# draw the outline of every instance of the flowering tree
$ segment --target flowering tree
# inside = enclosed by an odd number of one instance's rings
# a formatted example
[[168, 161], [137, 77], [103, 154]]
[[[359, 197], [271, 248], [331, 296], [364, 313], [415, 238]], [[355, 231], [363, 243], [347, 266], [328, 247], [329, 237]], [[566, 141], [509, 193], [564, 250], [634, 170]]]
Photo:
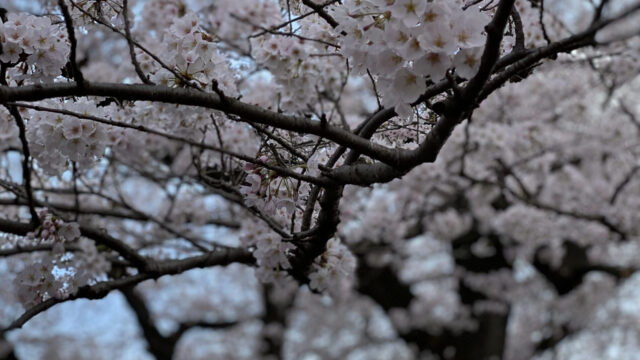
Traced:
[[[634, 101], [640, 67], [640, 1], [449, 0], [218, 0], [43, 0], [20, 12], [21, 0], [0, 9], [0, 254], [2, 258], [2, 332], [7, 358], [110, 358], [203, 359], [217, 358], [402, 359], [503, 359], [635, 356], [639, 350], [638, 267], [640, 263], [640, 189], [638, 157], [640, 110]], [[76, 299], [103, 299], [117, 293], [130, 309], [139, 329], [105, 346], [51, 331], [59, 320], [46, 317]], [[123, 347], [129, 336], [143, 342], [146, 353]], [[117, 329], [115, 318], [106, 329]]]

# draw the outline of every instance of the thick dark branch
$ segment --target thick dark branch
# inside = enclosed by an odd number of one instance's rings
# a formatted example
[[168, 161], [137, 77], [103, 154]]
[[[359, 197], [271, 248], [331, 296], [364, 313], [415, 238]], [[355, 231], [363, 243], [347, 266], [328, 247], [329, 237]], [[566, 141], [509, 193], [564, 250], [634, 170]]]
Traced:
[[479, 68], [475, 76], [470, 80], [465, 88], [462, 97], [462, 101], [467, 103], [462, 106], [468, 107], [475, 105], [475, 101], [480, 91], [490, 77], [497, 62], [500, 56], [500, 48], [505, 28], [512, 11], [515, 0], [501, 0], [492, 20], [485, 28], [487, 37]]
[[403, 171], [383, 163], [365, 164], [358, 163], [357, 164], [342, 166], [330, 171], [325, 172], [325, 175], [338, 183], [351, 184], [362, 186], [369, 186], [376, 183], [385, 183], [397, 178], [399, 178], [406, 174], [407, 171]]
[[74, 84], [55, 84], [0, 88], [0, 103], [23, 101], [36, 101], [45, 99], [72, 96], [91, 96], [112, 97], [125, 100], [138, 101], [151, 101], [202, 107], [221, 111], [239, 116], [243, 120], [305, 134], [311, 134], [323, 137], [350, 148], [357, 150], [363, 154], [392, 165], [398, 163], [399, 155], [405, 151], [391, 149], [368, 141], [343, 129], [299, 116], [291, 116], [271, 111], [230, 98], [223, 102], [217, 94], [191, 90], [139, 84], [129, 85], [125, 84], [97, 83], [85, 82], [84, 87], [79, 87]]
[[[90, 84], [87, 91], [68, 85], [52, 85], [36, 87], [0, 88], [0, 102], [23, 100], [33, 101], [51, 97], [92, 95], [117, 97], [132, 100], [158, 101], [206, 107], [237, 115], [246, 120], [287, 130], [318, 135], [390, 165], [384, 172], [376, 170], [378, 182], [390, 181], [398, 176], [399, 171], [407, 171], [421, 163], [433, 160], [455, 127], [459, 122], [463, 112], [471, 110], [476, 102], [483, 99], [513, 76], [544, 58], [566, 51], [593, 44], [593, 36], [597, 30], [617, 20], [609, 19], [596, 24], [583, 33], [552, 44], [534, 51], [508, 55], [498, 61], [500, 41], [510, 13], [512, 2], [501, 2], [496, 15], [487, 28], [489, 32], [479, 71], [464, 89], [463, 101], [446, 102], [442, 113], [447, 113], [417, 150], [394, 150], [370, 142], [344, 130], [304, 118], [284, 115], [272, 112], [239, 102], [233, 99], [224, 102], [216, 95], [180, 89], [163, 88], [139, 85], [103, 84]], [[346, 168], [332, 176], [334, 180], [348, 183], [349, 178], [358, 179], [355, 168]], [[493, 69], [500, 67], [504, 64], [512, 64], [487, 83]], [[387, 119], [394, 115], [393, 111], [387, 111]], [[441, 87], [446, 90], [450, 85], [446, 82]], [[364, 169], [358, 168], [359, 173]]]
[[8, 234], [12, 234], [20, 236], [24, 236], [36, 229], [36, 225], [28, 223], [24, 223], [0, 218], [0, 231]]
[[227, 329], [236, 325], [240, 322], [235, 321], [221, 322], [215, 322], [197, 321], [195, 322], [187, 322], [181, 323], [178, 329], [175, 333], [171, 334], [171, 338], [179, 339], [184, 333], [192, 329], [197, 328], [202, 328], [216, 330], [223, 329]]
[[598, 44], [595, 39], [595, 36], [598, 31], [637, 12], [640, 8], [640, 2], [630, 8], [624, 13], [614, 17], [598, 21], [594, 23], [587, 29], [582, 32], [553, 43], [530, 52], [524, 57], [510, 65], [488, 82], [477, 99], [481, 101], [503, 85], [513, 76], [524, 70], [529, 68], [545, 58], [553, 57], [562, 52], [569, 52], [587, 46], [594, 46]]
[[[514, 52], [498, 60], [500, 41], [510, 13], [513, 1], [508, 2], [502, 1], [492, 21], [487, 27], [488, 34], [480, 68], [476, 75], [468, 83], [464, 90], [462, 98], [453, 99], [443, 102], [439, 109], [443, 116], [429, 133], [418, 149], [409, 152], [405, 151], [399, 154], [397, 164], [387, 163], [388, 166], [378, 164], [366, 165], [360, 164], [353, 166], [346, 165], [331, 172], [330, 177], [338, 183], [349, 183], [353, 181], [361, 186], [375, 183], [364, 180], [361, 175], [366, 172], [370, 172], [375, 175], [375, 182], [388, 182], [398, 177], [402, 171], [407, 171], [422, 163], [434, 161], [437, 155], [457, 124], [461, 121], [465, 112], [472, 110], [475, 105], [483, 100], [515, 75], [529, 68], [545, 58], [553, 57], [561, 52], [568, 52], [585, 46], [596, 45], [594, 38], [596, 32], [606, 26], [619, 20], [640, 9], [640, 4], [636, 5], [625, 14], [598, 22], [583, 32], [532, 51]], [[503, 65], [507, 67], [490, 80], [493, 69], [500, 69]], [[436, 84], [444, 90], [450, 87], [447, 82]], [[392, 117], [395, 113], [391, 113], [386, 116]], [[425, 97], [423, 101], [429, 98]]]
[[134, 312], [141, 328], [144, 337], [148, 345], [149, 352], [152, 353], [157, 360], [172, 360], [175, 349], [176, 342], [162, 335], [158, 330], [154, 323], [152, 316], [147, 307], [143, 298], [135, 291], [134, 286], [122, 287], [121, 291], [127, 302]]
[[[491, 75], [500, 57], [500, 46], [505, 28], [512, 11], [514, 0], [501, 0], [493, 20], [486, 26], [487, 38], [478, 72], [467, 84], [460, 94], [442, 103], [440, 111], [443, 115], [440, 121], [431, 129], [426, 138], [416, 150], [399, 154], [399, 161], [394, 164], [351, 165], [347, 164], [331, 173], [330, 177], [340, 183], [355, 183], [361, 185], [368, 185], [378, 182], [388, 182], [403, 175], [414, 167], [422, 163], [435, 161], [438, 153], [464, 114], [475, 106], [476, 97]], [[379, 125], [385, 121], [386, 115], [379, 120], [367, 126], [369, 131], [376, 129]], [[449, 81], [444, 81], [433, 87], [444, 91], [452, 85]], [[359, 155], [355, 150], [349, 155], [355, 158]], [[372, 174], [370, 181], [362, 174]], [[393, 116], [392, 112], [386, 116]]]
[[593, 18], [592, 22], [594, 23], [600, 20], [601, 20], [603, 12], [606, 6], [609, 2], [609, 0], [601, 0], [597, 7], [595, 9]]
[[521, 17], [516, 7], [513, 7], [511, 16], [513, 20], [515, 35], [515, 40], [516, 40], [514, 49], [517, 53], [525, 50], [525, 37]]
[[240, 263], [251, 264], [255, 261], [250, 253], [240, 249], [228, 249], [204, 255], [192, 257], [180, 260], [168, 260], [157, 263], [155, 271], [146, 272], [114, 280], [107, 281], [81, 287], [76, 294], [70, 296], [64, 299], [60, 299], [53, 297], [46, 300], [25, 311], [20, 317], [13, 322], [6, 328], [1, 333], [20, 328], [30, 319], [56, 305], [63, 302], [79, 299], [101, 299], [108, 295], [111, 291], [135, 285], [145, 280], [152, 279], [156, 279], [161, 276], [178, 274], [191, 269], [218, 266], [224, 266], [234, 263]]
[[331, 26], [334, 28], [338, 26], [339, 25], [336, 20], [327, 13], [324, 9], [324, 5], [319, 5], [314, 3], [313, 0], [302, 0], [302, 3], [306, 6], [312, 9], [321, 17]]

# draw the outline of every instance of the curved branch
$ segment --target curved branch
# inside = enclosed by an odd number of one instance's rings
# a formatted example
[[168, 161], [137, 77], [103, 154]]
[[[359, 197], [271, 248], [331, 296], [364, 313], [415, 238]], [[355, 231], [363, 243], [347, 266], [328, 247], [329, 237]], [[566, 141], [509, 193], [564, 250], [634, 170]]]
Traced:
[[251, 254], [244, 250], [240, 249], [228, 249], [221, 251], [179, 260], [168, 260], [157, 263], [155, 271], [146, 272], [114, 280], [107, 281], [81, 287], [76, 294], [63, 299], [52, 297], [26, 310], [19, 318], [14, 321], [6, 328], [2, 329], [1, 333], [20, 328], [30, 319], [56, 305], [64, 302], [79, 299], [100, 299], [106, 297], [111, 291], [128, 287], [149, 279], [156, 279], [161, 276], [168, 275], [174, 275], [191, 269], [215, 266], [224, 266], [233, 263], [253, 264], [254, 260]]
[[71, 71], [71, 75], [76, 82], [78, 86], [83, 86], [84, 78], [81, 72], [77, 63], [77, 40], [75, 34], [74, 28], [73, 21], [68, 8], [64, 2], [64, 0], [58, 0], [58, 4], [62, 12], [67, 31], [70, 44], [70, 48], [69, 61]]
[[72, 96], [89, 96], [110, 97], [133, 101], [150, 101], [202, 107], [240, 116], [242, 120], [246, 119], [251, 122], [270, 126], [299, 133], [317, 135], [356, 150], [363, 154], [392, 165], [398, 164], [399, 159], [407, 150], [396, 150], [370, 142], [346, 130], [321, 122], [297, 116], [290, 116], [271, 111], [230, 98], [223, 100], [216, 94], [186, 89], [140, 84], [126, 84], [85, 82], [83, 88], [74, 83], [38, 85], [15, 87], [0, 87], [0, 104], [21, 101], [33, 101]]
[[142, 70], [140, 65], [136, 58], [135, 53], [135, 47], [132, 38], [130, 28], [130, 22], [128, 16], [128, 0], [123, 0], [122, 11], [122, 15], [124, 19], [125, 36], [127, 40], [131, 62], [134, 67], [136, 73], [141, 81], [146, 84], [151, 85], [155, 84], [146, 76]]

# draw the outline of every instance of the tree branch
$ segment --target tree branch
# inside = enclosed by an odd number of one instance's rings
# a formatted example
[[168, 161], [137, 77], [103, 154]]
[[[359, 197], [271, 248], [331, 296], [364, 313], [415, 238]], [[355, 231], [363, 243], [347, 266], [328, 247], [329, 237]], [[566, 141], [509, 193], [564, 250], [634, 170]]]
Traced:
[[340, 144], [359, 151], [363, 154], [392, 165], [398, 163], [399, 155], [407, 150], [394, 150], [368, 141], [341, 128], [297, 116], [290, 116], [264, 109], [228, 97], [224, 103], [217, 94], [178, 88], [173, 88], [140, 84], [132, 84], [94, 83], [85, 81], [84, 87], [79, 87], [75, 84], [54, 84], [12, 87], [0, 87], [0, 103], [4, 103], [20, 101], [32, 101], [71, 96], [91, 96], [112, 97], [125, 100], [136, 101], [150, 101], [195, 106], [212, 109], [239, 116], [243, 120], [305, 134], [311, 134], [326, 138]]
[[239, 249], [228, 249], [220, 251], [179, 260], [167, 260], [156, 263], [155, 271], [150, 271], [114, 280], [99, 282], [94, 285], [87, 285], [80, 288], [77, 293], [64, 299], [60, 299], [52, 297], [28, 309], [17, 319], [1, 331], [1, 333], [20, 328], [28, 321], [35, 316], [58, 304], [68, 301], [79, 299], [101, 299], [108, 295], [111, 291], [128, 287], [149, 279], [156, 279], [161, 276], [178, 274], [191, 269], [215, 266], [224, 266], [233, 263], [238, 263], [253, 264], [254, 260], [253, 256], [245, 250]]
[[136, 73], [141, 81], [145, 84], [150, 85], [155, 85], [144, 73], [141, 68], [139, 63], [136, 58], [134, 45], [131, 34], [130, 27], [130, 22], [128, 16], [128, 0], [123, 0], [123, 6], [122, 4], [123, 11], [122, 15], [124, 19], [125, 36], [129, 47], [129, 51], [131, 62], [134, 67]]
[[79, 87], [82, 87], [84, 80], [82, 73], [79, 68], [77, 62], [77, 41], [75, 35], [74, 27], [72, 18], [66, 5], [63, 0], [58, 0], [58, 4], [60, 8], [63, 15], [65, 24], [67, 31], [70, 44], [70, 50], [69, 61], [71, 70], [71, 74], [73, 78], [76, 82]]

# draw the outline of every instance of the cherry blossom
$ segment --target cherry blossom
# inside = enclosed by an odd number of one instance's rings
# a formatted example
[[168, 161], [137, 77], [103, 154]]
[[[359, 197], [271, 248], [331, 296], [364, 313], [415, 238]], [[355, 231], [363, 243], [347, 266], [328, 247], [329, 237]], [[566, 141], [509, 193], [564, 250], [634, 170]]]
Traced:
[[[638, 354], [636, 293], [640, 226], [638, 139], [640, 109], [637, 105], [640, 41], [637, 32], [639, 1], [429, 0], [219, 0], [75, 0], [26, 2], [7, 0], [0, 9], [0, 272], [1, 323], [0, 358], [308, 359], [423, 359], [622, 358]], [[104, 335], [83, 330], [82, 316], [96, 329], [104, 322]]]

